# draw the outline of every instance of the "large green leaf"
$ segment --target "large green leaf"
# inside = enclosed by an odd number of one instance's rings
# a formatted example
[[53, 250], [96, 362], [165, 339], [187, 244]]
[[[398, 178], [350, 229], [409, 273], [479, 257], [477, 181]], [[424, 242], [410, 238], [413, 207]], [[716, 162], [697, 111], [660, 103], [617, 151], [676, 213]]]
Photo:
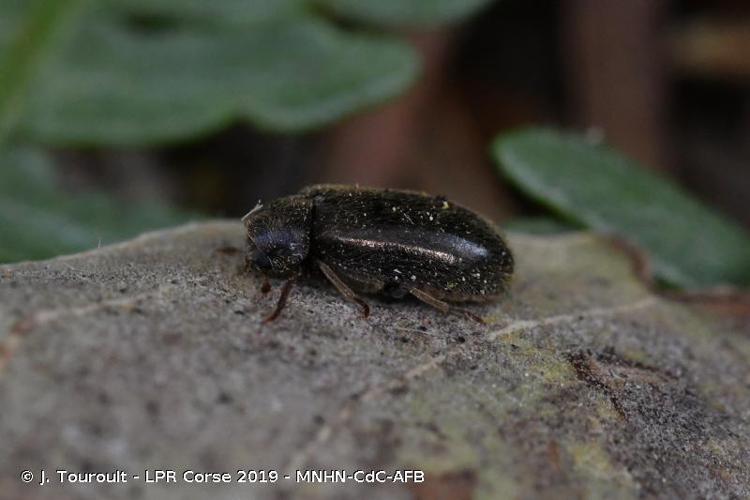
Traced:
[[7, 135], [16, 124], [23, 108], [30, 81], [43, 63], [51, 45], [70, 14], [74, 12], [80, 2], [76, 0], [26, 0], [25, 3], [19, 0], [0, 0], [0, 146], [4, 141]]
[[291, 17], [303, 12], [306, 8], [306, 0], [179, 0], [106, 0], [108, 8], [140, 17], [147, 16], [156, 16], [163, 19], [188, 19], [203, 23], [225, 23], [230, 25], [235, 24], [244, 26]]
[[46, 156], [38, 151], [23, 149], [17, 149], [0, 153], [0, 262], [45, 258], [60, 254], [74, 252], [132, 237], [145, 230], [163, 227], [186, 221], [189, 217], [157, 203], [128, 204], [115, 202], [100, 194], [79, 194], [73, 197], [61, 191], [56, 182], [54, 169]]
[[318, 0], [318, 3], [345, 17], [371, 23], [394, 26], [412, 26], [431, 27], [468, 16], [493, 0], [344, 0]]
[[[246, 119], [261, 127], [281, 131], [297, 131], [325, 125], [355, 111], [373, 105], [403, 91], [415, 79], [418, 63], [411, 47], [394, 37], [360, 34], [344, 31], [312, 15], [296, 0], [251, 3], [228, 0], [178, 2], [174, 0], [130, 0], [87, 3], [88, 9], [79, 17], [75, 32], [56, 52], [52, 62], [37, 70], [20, 128], [26, 138], [56, 145], [97, 145], [136, 146], [180, 140], [211, 131], [234, 120]], [[18, 2], [0, 0], [0, 20], [7, 10], [17, 18]], [[0, 41], [0, 51], [10, 43]]]
[[724, 284], [750, 285], [750, 238], [743, 229], [705, 206], [670, 182], [648, 171], [604, 146], [592, 144], [577, 136], [560, 134], [546, 130], [528, 130], [500, 136], [494, 144], [494, 154], [506, 176], [526, 193], [571, 220], [602, 232], [620, 236], [636, 244], [649, 254], [656, 275], [667, 283], [683, 287], [701, 287]]

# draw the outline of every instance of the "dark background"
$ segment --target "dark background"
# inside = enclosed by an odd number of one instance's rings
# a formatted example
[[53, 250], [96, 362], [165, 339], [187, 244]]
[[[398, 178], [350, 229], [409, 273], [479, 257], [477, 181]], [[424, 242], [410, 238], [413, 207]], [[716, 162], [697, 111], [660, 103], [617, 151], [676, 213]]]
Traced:
[[560, 126], [597, 135], [649, 168], [676, 179], [702, 199], [750, 226], [748, 161], [750, 157], [750, 4], [742, 1], [586, 0], [547, 1], [504, 0], [493, 3], [460, 24], [427, 31], [407, 31], [401, 34], [419, 49], [425, 67], [419, 80], [405, 95], [318, 132], [294, 135], [261, 133], [249, 125], [236, 125], [213, 136], [177, 146], [147, 151], [62, 151], [62, 177], [70, 189], [101, 187], [127, 200], [167, 199], [182, 207], [215, 216], [239, 217], [257, 201], [293, 192], [303, 185], [316, 182], [337, 182], [422, 189], [454, 198], [500, 221], [538, 211], [499, 179], [488, 153], [488, 145], [498, 132], [528, 124]]

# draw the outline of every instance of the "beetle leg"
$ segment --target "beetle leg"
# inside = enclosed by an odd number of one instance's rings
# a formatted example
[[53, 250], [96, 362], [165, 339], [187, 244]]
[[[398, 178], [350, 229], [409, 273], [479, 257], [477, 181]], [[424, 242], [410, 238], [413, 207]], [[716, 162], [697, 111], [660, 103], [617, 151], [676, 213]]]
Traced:
[[438, 299], [434, 297], [423, 291], [416, 288], [409, 289], [409, 293], [421, 301], [431, 306], [440, 310], [444, 313], [449, 313], [451, 309], [451, 306], [445, 302]]
[[294, 283], [294, 279], [289, 279], [283, 286], [280, 295], [279, 299], [273, 312], [263, 320], [264, 324], [275, 320], [280, 314], [285, 306], [286, 302], [291, 290]]
[[366, 302], [356, 295], [354, 291], [349, 288], [330, 267], [322, 261], [318, 261], [317, 264], [326, 277], [346, 299], [359, 305], [362, 309], [363, 317], [368, 318], [370, 310], [369, 306]]
[[485, 324], [484, 320], [480, 317], [465, 309], [454, 307], [443, 301], [436, 298], [424, 291], [416, 288], [412, 288], [408, 292], [421, 301], [445, 313], [454, 312], [463, 314], [472, 319], [482, 324]]

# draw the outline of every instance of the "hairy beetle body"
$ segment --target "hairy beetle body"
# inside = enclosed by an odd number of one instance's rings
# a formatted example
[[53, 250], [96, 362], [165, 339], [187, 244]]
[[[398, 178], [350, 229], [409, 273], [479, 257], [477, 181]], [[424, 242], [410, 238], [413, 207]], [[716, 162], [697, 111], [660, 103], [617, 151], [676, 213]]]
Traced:
[[360, 304], [367, 312], [367, 306], [355, 293], [379, 294], [397, 298], [410, 294], [444, 311], [451, 309], [445, 302], [486, 301], [498, 298], [505, 290], [513, 271], [513, 256], [493, 224], [476, 214], [443, 198], [408, 191], [371, 189], [347, 186], [317, 185], [302, 190], [299, 194], [280, 199], [246, 217], [245, 222], [248, 232], [248, 262], [251, 267], [269, 276], [294, 277], [304, 268], [319, 268], [347, 298]]

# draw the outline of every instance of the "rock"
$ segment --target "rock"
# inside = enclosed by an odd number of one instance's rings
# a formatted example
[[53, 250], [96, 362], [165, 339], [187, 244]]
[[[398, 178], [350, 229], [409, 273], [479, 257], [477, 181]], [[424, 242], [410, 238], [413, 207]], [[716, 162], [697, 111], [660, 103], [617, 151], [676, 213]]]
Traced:
[[[307, 498], [513, 498], [750, 497], [750, 337], [747, 331], [706, 313], [654, 296], [632, 275], [630, 262], [612, 247], [587, 233], [556, 237], [509, 236], [519, 264], [511, 292], [502, 303], [473, 308], [488, 321], [487, 327], [460, 316], [447, 316], [416, 302], [382, 302], [371, 298], [372, 316], [366, 321], [325, 282], [304, 282], [294, 290], [280, 319], [263, 327], [259, 320], [271, 310], [278, 293], [259, 294], [259, 279], [242, 272], [243, 230], [237, 223], [215, 222], [148, 234], [129, 242], [55, 260], [0, 266], [0, 498], [123, 498], [198, 499], [303, 497]], [[424, 470], [426, 482], [360, 484], [296, 482], [297, 470], [395, 471]], [[120, 484], [61, 484], [57, 469], [75, 472], [126, 472], [130, 480]], [[230, 484], [187, 483], [185, 471], [231, 473]], [[279, 471], [275, 483], [239, 483], [239, 470]], [[146, 483], [145, 470], [174, 469], [177, 482]], [[44, 468], [50, 484], [22, 483], [20, 473], [26, 468], [38, 478]]]

